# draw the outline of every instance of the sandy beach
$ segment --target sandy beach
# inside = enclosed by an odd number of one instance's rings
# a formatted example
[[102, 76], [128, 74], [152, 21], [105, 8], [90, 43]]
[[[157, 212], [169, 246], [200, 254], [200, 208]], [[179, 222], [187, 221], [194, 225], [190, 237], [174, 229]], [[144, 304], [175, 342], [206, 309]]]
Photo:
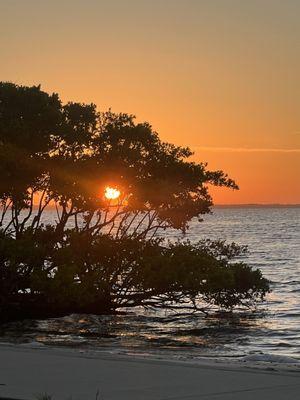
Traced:
[[223, 362], [203, 361], [181, 361], [154, 359], [143, 357], [117, 355], [106, 353], [95, 353], [74, 349], [33, 348], [21, 346], [0, 345], [0, 398], [13, 399], [36, 399], [38, 395], [45, 393], [52, 395], [54, 399], [95, 399], [97, 391], [99, 391], [99, 400], [136, 400], [209, 399], [236, 400], [234, 399], [294, 400], [300, 397], [300, 368], [289, 368], [285, 365], [277, 365], [269, 363], [254, 366], [253, 364], [234, 364], [230, 365]]

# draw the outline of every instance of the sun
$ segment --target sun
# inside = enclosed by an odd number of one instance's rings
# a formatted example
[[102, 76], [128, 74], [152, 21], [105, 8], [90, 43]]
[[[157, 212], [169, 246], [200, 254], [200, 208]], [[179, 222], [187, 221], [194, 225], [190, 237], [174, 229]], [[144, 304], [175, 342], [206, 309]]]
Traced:
[[114, 200], [118, 198], [119, 197], [121, 193], [118, 189], [111, 187], [107, 187], [105, 188], [105, 192], [104, 194], [106, 198], [110, 200]]

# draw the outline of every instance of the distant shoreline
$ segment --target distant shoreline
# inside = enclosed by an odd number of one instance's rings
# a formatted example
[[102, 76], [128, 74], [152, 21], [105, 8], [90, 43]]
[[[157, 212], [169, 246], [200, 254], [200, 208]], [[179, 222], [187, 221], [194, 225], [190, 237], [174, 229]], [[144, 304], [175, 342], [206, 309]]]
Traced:
[[277, 203], [271, 204], [265, 204], [248, 203], [244, 204], [214, 204], [213, 207], [216, 208], [300, 208], [300, 204], [275, 204]]
[[[215, 204], [214, 203], [213, 208], [300, 208], [300, 203], [298, 204], [282, 204], [272, 203], [268, 204], [250, 203], [246, 203], [244, 204]], [[53, 206], [49, 204], [47, 208], [55, 210], [55, 206]], [[34, 209], [38, 208], [38, 205], [35, 204], [33, 207]]]

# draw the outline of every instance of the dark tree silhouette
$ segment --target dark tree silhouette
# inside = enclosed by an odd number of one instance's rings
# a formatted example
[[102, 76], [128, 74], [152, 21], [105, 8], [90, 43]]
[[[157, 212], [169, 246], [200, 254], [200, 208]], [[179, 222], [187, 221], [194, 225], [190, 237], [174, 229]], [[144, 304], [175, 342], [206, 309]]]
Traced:
[[[70, 103], [63, 105], [56, 94], [49, 95], [37, 87], [24, 87], [9, 83], [0, 83], [0, 169], [2, 178], [0, 186], [1, 215], [0, 264], [0, 317], [5, 314], [13, 316], [60, 314], [77, 311], [94, 312], [110, 312], [122, 307], [139, 305], [155, 307], [187, 307], [200, 308], [200, 300], [226, 308], [252, 304], [256, 299], [264, 296], [268, 289], [268, 283], [261, 275], [244, 264], [231, 262], [232, 255], [237, 255], [243, 250], [234, 245], [228, 247], [223, 243], [202, 242], [197, 245], [187, 243], [167, 244], [156, 237], [169, 227], [186, 232], [190, 220], [209, 212], [212, 201], [208, 191], [208, 184], [237, 189], [236, 183], [221, 171], [209, 171], [203, 163], [197, 164], [188, 160], [192, 153], [189, 149], [162, 142], [148, 123], [136, 123], [134, 116], [125, 114], [99, 113], [93, 104]], [[105, 186], [117, 187], [121, 193], [117, 200], [110, 200], [104, 197]], [[56, 221], [49, 225], [45, 224], [45, 213], [50, 207], [56, 209]]]

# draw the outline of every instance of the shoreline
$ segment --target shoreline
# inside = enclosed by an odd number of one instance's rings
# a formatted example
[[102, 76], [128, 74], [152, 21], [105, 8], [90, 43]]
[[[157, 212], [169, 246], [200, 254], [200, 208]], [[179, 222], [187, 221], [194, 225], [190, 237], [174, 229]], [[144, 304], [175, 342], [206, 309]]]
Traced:
[[[290, 399], [299, 397], [300, 391], [299, 375], [300, 371], [300, 363], [293, 365], [270, 362], [229, 362], [225, 360], [201, 359], [184, 360], [153, 357], [146, 355], [112, 353], [108, 351], [95, 352], [90, 350], [70, 349], [43, 346], [35, 347], [28, 345], [18, 345], [0, 344], [0, 398], [28, 399], [36, 399], [36, 394], [47, 393], [53, 395], [53, 400], [68, 400], [71, 395], [74, 400], [94, 398], [98, 389], [101, 395], [98, 400], [186, 399], [211, 398], [234, 399], [240, 399], [239, 394], [243, 393], [243, 400], [248, 398], [246, 394], [252, 394], [249, 398], [264, 399]], [[290, 391], [292, 398], [285, 395]]]
[[230, 370], [236, 370], [247, 369], [263, 371], [290, 372], [300, 373], [300, 359], [287, 356], [269, 354], [255, 353], [243, 356], [206, 355], [194, 356], [178, 352], [180, 354], [176, 356], [176, 350], [171, 354], [163, 351], [149, 352], [135, 349], [126, 351], [120, 348], [107, 347], [99, 348], [85, 347], [77, 346], [49, 345], [34, 341], [35, 342], [21, 343], [17, 344], [8, 342], [0, 342], [0, 355], [2, 350], [7, 351], [12, 350], [18, 352], [41, 352], [41, 354], [51, 354], [66, 357], [81, 357], [89, 359], [110, 359], [119, 358], [126, 361], [153, 362], [161, 362], [199, 367], [216, 368]]

